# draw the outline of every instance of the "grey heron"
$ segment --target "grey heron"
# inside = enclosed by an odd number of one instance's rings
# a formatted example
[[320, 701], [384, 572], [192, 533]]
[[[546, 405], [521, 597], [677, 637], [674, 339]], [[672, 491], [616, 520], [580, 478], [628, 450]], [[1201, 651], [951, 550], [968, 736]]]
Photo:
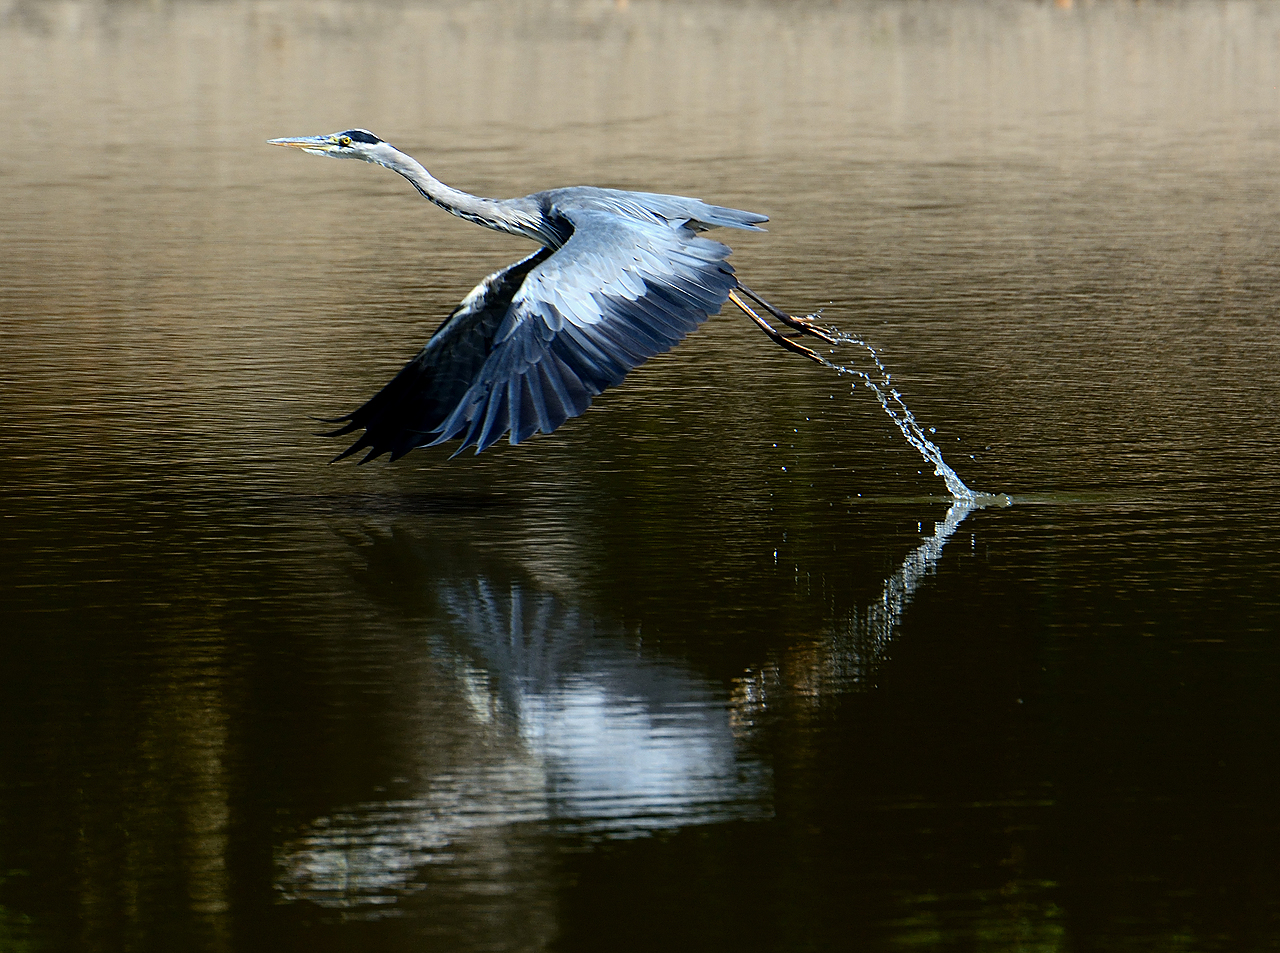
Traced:
[[[730, 299], [781, 346], [818, 360], [817, 354], [793, 339], [803, 333], [832, 342], [810, 319], [793, 317], [773, 307], [738, 281], [726, 260], [731, 249], [699, 234], [717, 226], [758, 231], [765, 215], [707, 204], [687, 197], [579, 186], [549, 190], [511, 199], [486, 199], [450, 187], [432, 176], [422, 164], [365, 129], [352, 129], [328, 135], [273, 139], [269, 144], [297, 148], [314, 155], [362, 160], [388, 168], [406, 178], [424, 197], [456, 216], [499, 231], [532, 239], [541, 246], [536, 252], [488, 276], [458, 305], [417, 354], [386, 386], [357, 410], [332, 422], [344, 424], [328, 437], [364, 431], [336, 460], [367, 449], [361, 464], [388, 452], [392, 461], [417, 447], [431, 447], [454, 439], [481, 452], [506, 433], [515, 445], [537, 432], [550, 433], [588, 408], [592, 399], [653, 355], [670, 349]], [[747, 300], [793, 329], [789, 334], [770, 325]]]

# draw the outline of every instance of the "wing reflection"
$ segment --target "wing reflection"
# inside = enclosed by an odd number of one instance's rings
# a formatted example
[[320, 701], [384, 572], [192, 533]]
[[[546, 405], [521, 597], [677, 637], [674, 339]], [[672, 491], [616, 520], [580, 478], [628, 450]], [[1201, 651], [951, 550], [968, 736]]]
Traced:
[[504, 710], [516, 718], [524, 750], [545, 768], [546, 817], [598, 830], [644, 829], [758, 813], [763, 789], [760, 765], [741, 762], [728, 717], [727, 698], [694, 673], [672, 662], [638, 655], [635, 640], [616, 630], [603, 629], [595, 620], [548, 591], [530, 591], [518, 581], [500, 589], [483, 576], [468, 583], [442, 585], [440, 599], [483, 659], [489, 676], [488, 691], [479, 690], [479, 708], [499, 699]]
[[[419, 582], [431, 590], [436, 610], [421, 631], [463, 702], [451, 709], [466, 722], [441, 726], [438, 715], [421, 715], [421, 758], [412, 796], [355, 804], [310, 823], [277, 852], [277, 886], [285, 898], [341, 906], [385, 904], [424, 887], [433, 863], [488, 863], [509, 850], [504, 844], [521, 824], [607, 836], [630, 836], [658, 829], [771, 814], [768, 769], [742, 753], [732, 730], [727, 692], [677, 662], [640, 655], [638, 637], [557, 595], [522, 579], [498, 581], [492, 571], [466, 576], [457, 564], [410, 544], [420, 565]], [[430, 754], [441, 733], [480, 739], [444, 760]], [[438, 705], [435, 683], [417, 691], [423, 707]], [[375, 539], [375, 546], [400, 547], [395, 556], [403, 564], [406, 543]]]

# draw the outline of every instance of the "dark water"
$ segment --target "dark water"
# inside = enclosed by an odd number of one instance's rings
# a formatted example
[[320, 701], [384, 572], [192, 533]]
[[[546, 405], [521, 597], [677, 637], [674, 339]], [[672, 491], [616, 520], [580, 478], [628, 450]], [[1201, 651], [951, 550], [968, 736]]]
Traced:
[[[1096, 4], [92, 3], [21, 0], [0, 5], [0, 474], [0, 950], [1262, 950], [1280, 944], [1280, 463], [1280, 265], [1280, 9], [1269, 3]], [[906, 401], [966, 482], [1013, 505], [956, 509], [867, 391], [772, 346], [741, 318], [725, 314], [551, 437], [469, 458], [422, 451], [394, 466], [325, 465], [336, 449], [311, 419], [350, 409], [379, 387], [478, 278], [526, 249], [432, 210], [388, 172], [269, 150], [265, 138], [372, 127], [458, 186], [500, 196], [578, 182], [674, 191], [771, 214], [769, 236], [731, 236], [749, 284], [794, 312], [814, 310], [878, 347]]]

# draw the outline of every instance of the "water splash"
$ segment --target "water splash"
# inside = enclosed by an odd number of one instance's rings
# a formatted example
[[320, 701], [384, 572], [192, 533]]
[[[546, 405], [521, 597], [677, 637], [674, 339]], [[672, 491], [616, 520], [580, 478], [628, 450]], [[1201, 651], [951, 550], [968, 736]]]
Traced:
[[892, 386], [891, 375], [872, 346], [863, 340], [833, 328], [823, 328], [833, 343], [839, 345], [851, 345], [863, 348], [869, 353], [878, 373], [878, 380], [867, 372], [840, 364], [816, 353], [816, 360], [840, 374], [854, 376], [875, 394], [881, 406], [902, 433], [905, 438], [934, 468], [934, 473], [942, 479], [954, 499], [971, 505], [979, 502], [986, 496], [970, 489], [959, 476], [944, 460], [940, 449], [930, 440], [905, 403], [899, 391]]

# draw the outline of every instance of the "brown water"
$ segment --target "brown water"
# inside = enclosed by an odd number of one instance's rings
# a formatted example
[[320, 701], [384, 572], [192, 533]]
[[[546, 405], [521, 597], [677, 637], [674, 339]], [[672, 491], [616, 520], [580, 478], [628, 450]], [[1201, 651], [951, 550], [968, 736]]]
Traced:
[[[1264, 949], [1280, 943], [1280, 506], [1280, 324], [1280, 7], [1260, 3], [586, 3], [96, 2], [0, 1], [0, 575], [0, 948], [19, 950], [1153, 950]], [[769, 235], [730, 235], [745, 280], [784, 308], [823, 315], [877, 346], [906, 402], [971, 488], [1011, 495], [1013, 506], [950, 510], [945, 490], [864, 389], [773, 346], [740, 317], [724, 314], [552, 436], [470, 458], [422, 451], [393, 466], [325, 465], [337, 449], [311, 418], [350, 410], [386, 381], [476, 280], [528, 248], [444, 215], [385, 170], [284, 153], [265, 139], [369, 127], [460, 188], [499, 196], [579, 182], [682, 193], [771, 215]]]

